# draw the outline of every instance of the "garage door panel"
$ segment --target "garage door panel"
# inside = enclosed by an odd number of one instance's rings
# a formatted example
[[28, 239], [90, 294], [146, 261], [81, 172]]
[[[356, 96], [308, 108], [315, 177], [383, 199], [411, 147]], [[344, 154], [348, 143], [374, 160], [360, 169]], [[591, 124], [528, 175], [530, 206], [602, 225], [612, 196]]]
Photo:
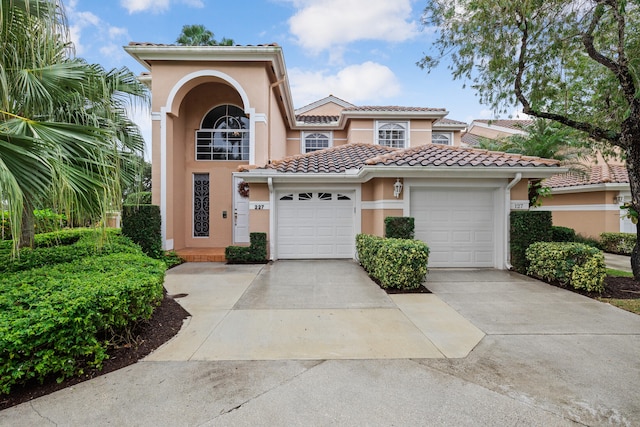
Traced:
[[494, 205], [493, 189], [447, 188], [413, 188], [411, 192], [410, 215], [415, 218], [415, 237], [426, 242], [430, 249], [429, 265], [433, 267], [493, 267], [495, 254]]
[[[288, 197], [284, 200], [279, 200], [277, 206], [277, 234], [276, 238], [277, 254], [278, 258], [352, 258], [355, 250], [353, 195], [348, 192], [339, 193], [349, 198], [338, 197], [338, 193], [308, 191], [304, 193], [293, 193], [292, 199]], [[300, 194], [305, 194], [301, 199]]]

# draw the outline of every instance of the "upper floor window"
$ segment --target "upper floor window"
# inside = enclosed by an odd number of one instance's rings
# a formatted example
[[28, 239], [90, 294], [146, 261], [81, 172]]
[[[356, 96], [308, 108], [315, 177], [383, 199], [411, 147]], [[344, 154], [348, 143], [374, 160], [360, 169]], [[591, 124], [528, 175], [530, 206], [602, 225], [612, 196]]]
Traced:
[[377, 144], [395, 148], [405, 148], [407, 145], [407, 133], [408, 123], [404, 122], [377, 122]]
[[331, 133], [325, 133], [315, 132], [313, 133], [305, 133], [303, 136], [303, 153], [308, 153], [331, 147]]
[[433, 134], [432, 132], [432, 143], [437, 144], [448, 145], [452, 145], [451, 143], [452, 139], [450, 133], [438, 133], [434, 132]]
[[221, 105], [210, 110], [202, 121], [200, 129], [196, 131], [196, 160], [249, 160], [249, 119], [241, 108], [231, 105]]

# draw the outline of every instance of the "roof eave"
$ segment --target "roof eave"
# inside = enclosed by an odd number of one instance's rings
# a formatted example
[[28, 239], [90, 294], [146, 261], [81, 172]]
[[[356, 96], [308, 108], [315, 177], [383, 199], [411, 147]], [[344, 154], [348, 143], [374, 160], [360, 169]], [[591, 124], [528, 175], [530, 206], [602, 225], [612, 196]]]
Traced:
[[479, 176], [483, 178], [511, 178], [520, 173], [525, 180], [529, 178], [542, 179], [547, 178], [557, 174], [565, 172], [569, 169], [562, 167], [495, 167], [473, 166], [365, 166], [359, 169], [350, 169], [340, 173], [285, 173], [267, 169], [257, 169], [237, 174], [249, 183], [267, 182], [270, 177], [274, 183], [283, 182], [293, 182], [316, 183], [340, 181], [342, 182], [361, 183], [375, 177], [432, 178], [475, 178]]
[[600, 183], [598, 184], [578, 185], [574, 186], [566, 187], [551, 188], [552, 195], [557, 195], [575, 193], [579, 193], [599, 191], [625, 191], [630, 190], [630, 183]]

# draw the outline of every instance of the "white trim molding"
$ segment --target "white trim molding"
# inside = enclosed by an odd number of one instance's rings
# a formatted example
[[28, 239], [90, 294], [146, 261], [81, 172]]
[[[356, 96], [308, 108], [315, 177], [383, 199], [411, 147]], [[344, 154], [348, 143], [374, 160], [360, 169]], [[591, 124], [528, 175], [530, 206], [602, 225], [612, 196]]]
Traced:
[[547, 206], [533, 207], [532, 210], [549, 211], [614, 211], [620, 211], [620, 206], [617, 204], [587, 204], [583, 205], [565, 205]]
[[361, 209], [366, 210], [394, 209], [403, 210], [404, 208], [404, 200], [377, 200], [375, 201], [365, 201], [361, 202]]

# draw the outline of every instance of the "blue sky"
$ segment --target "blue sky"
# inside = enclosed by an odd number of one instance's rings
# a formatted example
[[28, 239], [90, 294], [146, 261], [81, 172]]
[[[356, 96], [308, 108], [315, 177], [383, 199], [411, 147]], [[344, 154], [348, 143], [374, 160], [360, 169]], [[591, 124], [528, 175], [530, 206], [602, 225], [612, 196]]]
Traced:
[[[72, 40], [76, 47], [76, 55], [109, 68], [126, 66], [138, 75], [144, 69], [121, 48], [131, 41], [174, 44], [184, 24], [202, 24], [214, 33], [217, 40], [227, 36], [240, 45], [274, 43], [282, 45], [296, 109], [331, 94], [357, 105], [396, 105], [447, 108], [449, 118], [469, 123], [472, 119], [493, 118], [489, 108], [479, 104], [472, 88], [463, 89], [463, 82], [453, 80], [445, 65], [429, 74], [416, 65], [433, 40], [433, 34], [421, 26], [420, 17], [427, 0], [138, 0], [64, 0]], [[136, 120], [146, 133], [149, 125], [146, 113], [137, 112]]]

